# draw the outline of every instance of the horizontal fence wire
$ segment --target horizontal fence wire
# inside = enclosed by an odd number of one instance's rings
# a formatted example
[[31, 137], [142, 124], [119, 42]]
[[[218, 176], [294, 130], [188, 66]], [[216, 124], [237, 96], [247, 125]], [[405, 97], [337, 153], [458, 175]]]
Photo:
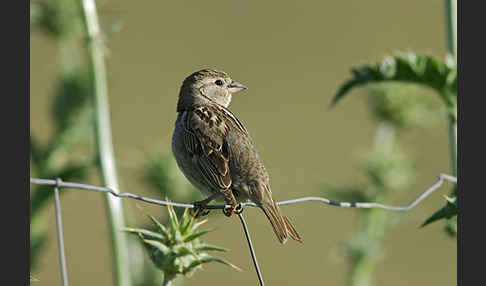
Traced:
[[[366, 208], [379, 208], [391, 211], [408, 211], [414, 207], [436, 190], [446, 181], [457, 183], [457, 178], [453, 176], [445, 174], [440, 174], [438, 181], [431, 186], [409, 204], [404, 206], [393, 206], [372, 202], [339, 202], [328, 199], [324, 197], [314, 197], [312, 196], [299, 198], [277, 202], [278, 205], [286, 205], [312, 201], [318, 201], [329, 205], [341, 207]], [[70, 182], [65, 182], [60, 179], [56, 180], [52, 179], [29, 178], [32, 184], [43, 185], [56, 186], [59, 188], [68, 188], [85, 190], [109, 193], [114, 196], [122, 198], [129, 198], [146, 202], [152, 204], [166, 206], [170, 205], [174, 207], [189, 208], [194, 208], [194, 204], [180, 203], [150, 198], [130, 193], [121, 193], [109, 188]], [[229, 208], [229, 205], [206, 205], [204, 209], [222, 209]], [[242, 206], [258, 207], [254, 202], [243, 202]]]
[[[121, 193], [109, 188], [70, 182], [63, 182], [60, 178], [52, 179], [30, 178], [30, 184], [52, 186], [55, 194], [56, 215], [59, 255], [61, 267], [62, 286], [67, 286], [67, 276], [62, 227], [59, 196], [59, 189], [64, 188], [76, 189], [100, 192], [108, 193], [116, 197], [123, 198], [129, 198], [153, 204], [164, 206], [170, 206], [184, 208], [194, 208], [194, 204], [180, 203], [154, 199], [130, 193]], [[440, 187], [446, 181], [457, 183], [457, 178], [446, 174], [440, 174], [438, 181], [428, 188], [412, 202], [405, 206], [393, 206], [372, 202], [338, 202], [322, 197], [304, 197], [277, 202], [278, 205], [286, 205], [312, 201], [321, 202], [328, 205], [342, 207], [365, 208], [379, 208], [390, 211], [408, 211], [414, 207]], [[246, 223], [241, 213], [239, 215], [248, 244], [255, 269], [260, 285], [264, 286], [263, 279], [254, 250]], [[203, 209], [222, 209], [229, 208], [229, 205], [206, 205]], [[250, 202], [241, 203], [242, 207], [246, 206], [257, 207], [257, 204]]]

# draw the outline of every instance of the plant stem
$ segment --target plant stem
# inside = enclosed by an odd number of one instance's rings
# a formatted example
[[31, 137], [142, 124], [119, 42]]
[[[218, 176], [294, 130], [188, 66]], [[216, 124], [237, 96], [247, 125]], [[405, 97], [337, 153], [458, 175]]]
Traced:
[[175, 277], [173, 276], [166, 275], [164, 272], [162, 286], [171, 286], [175, 285], [173, 283]]
[[[388, 216], [385, 212], [375, 209], [367, 210], [361, 214], [360, 230], [356, 235], [354, 239], [358, 241], [366, 241], [366, 247], [361, 245], [359, 250], [361, 254], [356, 256], [351, 256], [351, 262], [350, 273], [348, 283], [349, 286], [368, 286], [372, 285], [373, 272], [376, 264], [380, 258], [380, 254], [378, 250], [382, 249], [382, 244], [388, 224]], [[386, 121], [382, 121], [378, 125], [375, 137], [375, 148], [376, 152], [382, 152], [386, 154], [392, 154], [396, 135], [396, 131], [394, 126]], [[387, 194], [384, 190], [387, 186], [382, 186], [378, 196], [366, 198], [372, 200], [381, 201], [385, 200]]]
[[[457, 65], [457, 0], [445, 0], [446, 11], [445, 20], [446, 18], [447, 41], [448, 52], [453, 56], [454, 60]], [[449, 116], [449, 138], [451, 161], [451, 170], [453, 176], [457, 176], [457, 119]], [[457, 90], [456, 93], [457, 96]]]
[[445, 0], [446, 8], [445, 10], [446, 14], [445, 16], [446, 20], [447, 38], [447, 43], [448, 51], [454, 58], [454, 60], [457, 60], [457, 0]]
[[455, 119], [450, 116], [449, 117], [449, 139], [451, 158], [451, 172], [453, 176], [457, 176], [457, 123], [456, 119]]
[[[91, 65], [94, 84], [94, 94], [96, 138], [103, 182], [107, 187], [119, 192], [119, 188], [112, 142], [108, 98], [108, 92], [106, 74], [106, 70], [104, 60], [104, 47], [100, 30], [96, 8], [95, 0], [79, 0], [86, 32], [90, 46]], [[131, 284], [129, 263], [128, 256], [128, 242], [126, 236], [121, 230], [125, 225], [122, 201], [108, 195], [105, 196], [113, 248], [114, 268], [115, 284], [120, 285], [127, 286]]]

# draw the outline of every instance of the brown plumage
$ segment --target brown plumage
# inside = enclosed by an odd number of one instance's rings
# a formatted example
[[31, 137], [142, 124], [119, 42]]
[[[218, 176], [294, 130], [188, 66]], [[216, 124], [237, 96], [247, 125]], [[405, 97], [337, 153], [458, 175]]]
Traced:
[[264, 167], [253, 144], [247, 129], [239, 119], [227, 109], [231, 101], [232, 94], [245, 89], [244, 85], [234, 81], [224, 72], [210, 69], [205, 69], [192, 74], [185, 79], [182, 85], [177, 106], [178, 115], [176, 120], [172, 143], [173, 152], [179, 167], [190, 182], [209, 197], [205, 200], [195, 203], [201, 207], [215, 199], [223, 199], [232, 208], [224, 213], [229, 216], [233, 213], [239, 213], [238, 203], [249, 200], [257, 204], [263, 211], [270, 222], [279, 241], [284, 244], [289, 237], [302, 243], [302, 239], [287, 217], [283, 216], [281, 210], [273, 200], [269, 182], [269, 176]]

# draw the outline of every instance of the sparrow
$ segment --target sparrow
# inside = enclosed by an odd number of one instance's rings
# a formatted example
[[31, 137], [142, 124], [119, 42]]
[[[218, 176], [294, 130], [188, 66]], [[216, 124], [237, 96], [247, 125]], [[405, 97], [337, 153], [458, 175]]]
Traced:
[[253, 144], [247, 128], [228, 108], [233, 94], [248, 88], [244, 85], [231, 79], [227, 73], [213, 69], [204, 69], [193, 73], [184, 80], [180, 89], [177, 105], [177, 117], [172, 139], [172, 150], [178, 166], [187, 179], [200, 191], [209, 197], [203, 200], [193, 203], [199, 216], [205, 206], [213, 200], [223, 200], [230, 207], [223, 210], [225, 215], [230, 217], [232, 213], [238, 214], [242, 211], [241, 202], [252, 201], [262, 210], [270, 222], [279, 242], [283, 244], [290, 238], [302, 243], [302, 238], [287, 217], [283, 215], [279, 207], [273, 199], [269, 181], [269, 176]]

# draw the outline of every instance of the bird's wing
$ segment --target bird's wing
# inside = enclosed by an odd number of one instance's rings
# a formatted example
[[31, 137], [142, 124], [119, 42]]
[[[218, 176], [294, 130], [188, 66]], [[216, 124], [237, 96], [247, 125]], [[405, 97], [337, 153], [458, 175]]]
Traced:
[[225, 122], [218, 115], [218, 110], [213, 107], [206, 106], [196, 108], [192, 111], [188, 111], [183, 115], [184, 135], [184, 139], [185, 147], [192, 156], [198, 166], [198, 171], [212, 189], [219, 190], [228, 189], [231, 185], [232, 181], [230, 175], [228, 163], [229, 157], [226, 139], [229, 129]]

